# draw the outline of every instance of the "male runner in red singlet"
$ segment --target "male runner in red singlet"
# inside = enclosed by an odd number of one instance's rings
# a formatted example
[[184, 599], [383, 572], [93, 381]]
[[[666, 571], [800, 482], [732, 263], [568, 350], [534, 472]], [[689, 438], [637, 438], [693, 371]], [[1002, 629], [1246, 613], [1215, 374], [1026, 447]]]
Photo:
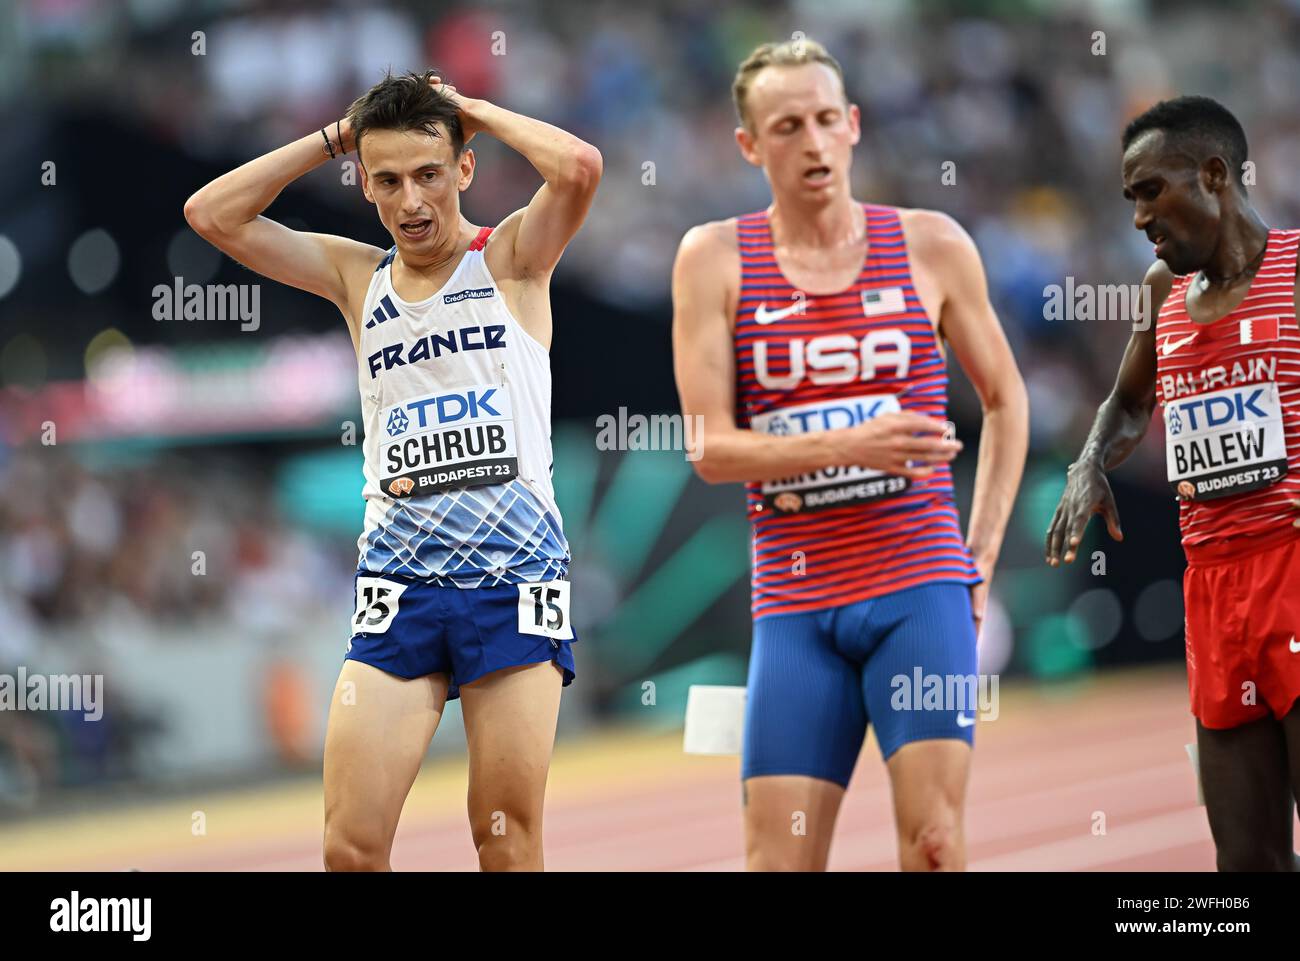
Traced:
[[1072, 562], [1091, 514], [1102, 513], [1112, 537], [1122, 539], [1117, 508], [1104, 473], [1124, 460], [1142, 438], [1157, 402], [1163, 409], [1168, 481], [1180, 501], [1180, 525], [1188, 566], [1185, 577], [1186, 649], [1192, 713], [1196, 716], [1200, 772], [1219, 870], [1297, 870], [1291, 829], [1300, 788], [1300, 519], [1300, 342], [1296, 278], [1298, 230], [1270, 229], [1250, 204], [1241, 175], [1248, 151], [1244, 130], [1227, 108], [1205, 97], [1182, 97], [1155, 105], [1128, 125], [1122, 137], [1124, 196], [1135, 204], [1134, 225], [1155, 243], [1155, 262], [1146, 273], [1157, 323], [1132, 334], [1113, 391], [1102, 405], [1079, 459], [1069, 468], [1068, 482], [1047, 535], [1047, 563]]
[[[748, 508], [753, 527], [753, 633], [743, 755], [747, 864], [750, 869], [824, 870], [836, 815], [870, 720], [890, 772], [903, 869], [961, 869], [966, 864], [962, 816], [976, 706], [899, 697], [915, 678], [975, 682], [977, 627], [1023, 465], [1027, 441], [1027, 403], [1023, 383], [988, 298], [980, 257], [966, 232], [942, 213], [861, 204], [850, 193], [849, 168], [859, 133], [859, 108], [847, 102], [839, 66], [819, 43], [800, 41], [762, 45], [740, 66], [734, 86], [740, 150], [770, 181], [774, 202], [767, 210], [693, 228], [682, 241], [673, 280], [675, 366], [684, 414], [703, 416], [704, 440], [696, 469], [707, 482], [748, 481]], [[983, 403], [985, 417], [969, 535], [962, 538], [948, 464], [961, 445], [945, 436], [945, 339], [968, 374]]]

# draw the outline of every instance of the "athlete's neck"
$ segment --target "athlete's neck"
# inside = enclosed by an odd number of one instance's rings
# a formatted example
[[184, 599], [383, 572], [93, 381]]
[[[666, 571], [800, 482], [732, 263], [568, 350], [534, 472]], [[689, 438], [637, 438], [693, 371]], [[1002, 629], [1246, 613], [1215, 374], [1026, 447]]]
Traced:
[[1243, 210], [1234, 212], [1222, 220], [1218, 243], [1210, 259], [1200, 270], [1204, 286], [1230, 286], [1252, 267], [1257, 268], [1262, 259], [1261, 254], [1266, 244], [1269, 228], [1253, 207], [1248, 206]]
[[780, 247], [809, 248], [820, 249], [860, 245], [865, 241], [866, 231], [865, 214], [861, 205], [847, 193], [836, 201], [814, 207], [801, 206], [775, 201], [769, 209], [769, 219], [775, 244]]
[[467, 249], [477, 233], [477, 228], [462, 217], [458, 218], [457, 228], [445, 237], [439, 238], [428, 250], [412, 251], [403, 250], [399, 245], [399, 258], [403, 271], [425, 279], [437, 279], [455, 264]]

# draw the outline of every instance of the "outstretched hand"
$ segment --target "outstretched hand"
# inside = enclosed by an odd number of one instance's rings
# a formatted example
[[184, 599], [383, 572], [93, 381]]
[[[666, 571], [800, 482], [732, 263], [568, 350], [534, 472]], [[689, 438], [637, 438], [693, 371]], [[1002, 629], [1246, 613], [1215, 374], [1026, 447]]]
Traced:
[[1073, 562], [1086, 527], [1093, 513], [1102, 513], [1111, 537], [1122, 542], [1123, 537], [1113, 493], [1102, 469], [1091, 461], [1081, 461], [1070, 466], [1067, 483], [1046, 536], [1046, 562], [1052, 566]]

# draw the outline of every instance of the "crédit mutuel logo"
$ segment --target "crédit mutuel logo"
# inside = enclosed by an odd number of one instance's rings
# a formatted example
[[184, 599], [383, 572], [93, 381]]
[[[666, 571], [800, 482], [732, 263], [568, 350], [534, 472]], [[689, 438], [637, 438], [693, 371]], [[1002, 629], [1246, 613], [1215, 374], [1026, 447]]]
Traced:
[[20, 665], [14, 675], [0, 673], [0, 711], [81, 711], [86, 721], [99, 721], [102, 717], [103, 675], [28, 674], [26, 667]]
[[896, 711], [918, 711], [957, 712], [956, 722], [961, 727], [971, 727], [976, 721], [976, 713], [985, 721], [996, 720], [999, 715], [998, 697], [999, 675], [947, 674], [924, 674], [920, 666], [915, 666], [911, 674], [895, 674], [889, 683], [893, 691], [890, 702], [891, 708]]
[[102, 933], [106, 932], [131, 933], [133, 941], [148, 941], [151, 936], [151, 898], [84, 898], [75, 889], [68, 898], [57, 898], [51, 901], [50, 931], [57, 933]]

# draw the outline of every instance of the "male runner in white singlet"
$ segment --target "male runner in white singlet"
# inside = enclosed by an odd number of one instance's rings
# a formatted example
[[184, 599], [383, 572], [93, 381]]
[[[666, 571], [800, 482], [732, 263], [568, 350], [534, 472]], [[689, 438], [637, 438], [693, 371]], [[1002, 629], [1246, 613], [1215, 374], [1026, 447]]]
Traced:
[[[401, 809], [449, 698], [461, 697], [470, 761], [468, 802], [472, 833], [483, 870], [542, 869], [542, 806], [562, 688], [574, 677], [567, 569], [570, 558], [551, 484], [549, 347], [552, 329], [548, 292], [550, 274], [586, 216], [602, 172], [598, 150], [564, 131], [481, 100], [464, 98], [432, 72], [385, 78], [352, 104], [344, 119], [243, 165], [202, 188], [186, 202], [185, 217], [198, 234], [258, 273], [330, 299], [344, 314], [356, 349], [364, 423], [364, 514], [351, 641], [331, 704], [324, 759], [325, 822], [324, 861], [329, 870], [386, 870]], [[346, 238], [291, 230], [261, 215], [285, 186], [333, 157], [357, 149], [362, 189], [396, 244], [387, 251]], [[476, 156], [465, 144], [482, 131], [521, 153], [546, 180], [528, 205], [492, 228], [473, 226], [461, 215], [458, 195], [472, 183]]]

